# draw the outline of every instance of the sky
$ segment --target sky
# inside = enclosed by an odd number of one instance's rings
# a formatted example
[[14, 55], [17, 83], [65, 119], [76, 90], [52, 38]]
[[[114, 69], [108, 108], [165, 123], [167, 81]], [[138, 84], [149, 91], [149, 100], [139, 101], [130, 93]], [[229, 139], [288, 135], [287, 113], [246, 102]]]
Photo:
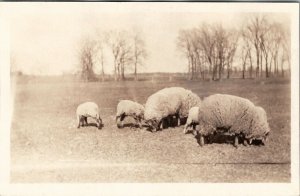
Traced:
[[[11, 54], [15, 68], [27, 74], [57, 74], [73, 72], [78, 68], [78, 52], [80, 41], [86, 37], [94, 35], [96, 30], [104, 32], [111, 30], [137, 30], [142, 32], [145, 42], [148, 55], [143, 67], [139, 68], [139, 72], [187, 72], [187, 62], [184, 56], [176, 47], [176, 40], [180, 29], [191, 28], [196, 27], [203, 22], [210, 23], [218, 22], [226, 26], [232, 26], [236, 27], [243, 23], [245, 13], [231, 6], [232, 10], [226, 8], [221, 9], [215, 6], [199, 4], [174, 4], [167, 3], [154, 4], [102, 3], [39, 3], [23, 3], [13, 4], [9, 6], [10, 40], [10, 48]], [[110, 57], [111, 54], [107, 54], [104, 69], [106, 73], [112, 73], [113, 69], [113, 63]], [[286, 14], [274, 14], [274, 19], [287, 23], [289, 19]], [[259, 9], [254, 7], [253, 10], [259, 11]], [[96, 72], [100, 70], [97, 65]]]

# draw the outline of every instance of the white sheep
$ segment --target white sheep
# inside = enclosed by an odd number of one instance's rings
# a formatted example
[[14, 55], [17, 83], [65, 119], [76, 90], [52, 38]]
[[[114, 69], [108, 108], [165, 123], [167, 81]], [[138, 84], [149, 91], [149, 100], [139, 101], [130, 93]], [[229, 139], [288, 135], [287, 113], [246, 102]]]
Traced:
[[195, 94], [190, 91], [185, 89], [181, 87], [171, 87], [162, 89], [148, 97], [145, 106], [145, 122], [153, 129], [158, 130], [161, 128], [162, 122], [166, 119], [169, 121], [174, 115], [177, 119], [177, 125], [180, 125], [180, 119], [187, 118], [189, 109], [197, 104], [201, 101], [199, 97]]
[[118, 103], [117, 108], [116, 120], [118, 128], [122, 128], [123, 126], [123, 121], [125, 118], [125, 117], [129, 116], [135, 119], [141, 129], [142, 125], [141, 122], [144, 117], [144, 106], [136, 102], [129, 100], [122, 100]]
[[256, 107], [252, 102], [247, 99], [235, 96], [222, 94], [215, 94], [217, 95], [212, 95], [204, 99], [199, 108], [198, 118], [199, 122], [200, 146], [204, 145], [204, 140], [203, 136], [208, 136], [212, 134], [219, 133], [224, 133], [235, 136], [234, 146], [237, 147], [238, 143], [238, 138], [242, 136], [243, 138], [251, 144], [252, 140], [260, 140], [264, 144], [270, 130], [267, 120], [266, 114], [264, 110], [260, 107]]
[[102, 119], [100, 118], [99, 109], [97, 104], [93, 102], [87, 102], [80, 104], [77, 108], [76, 113], [78, 126], [76, 127], [79, 128], [81, 127], [79, 126], [84, 126], [88, 124], [87, 122], [87, 118], [89, 117], [95, 119], [97, 123], [97, 126], [100, 130], [102, 123]]
[[193, 128], [193, 132], [196, 128], [196, 125], [200, 124], [199, 123], [198, 117], [199, 113], [199, 107], [197, 106], [193, 107], [189, 110], [189, 112], [188, 117], [186, 123], [184, 127], [184, 131], [182, 131], [186, 134], [188, 132], [188, 128], [192, 126]]

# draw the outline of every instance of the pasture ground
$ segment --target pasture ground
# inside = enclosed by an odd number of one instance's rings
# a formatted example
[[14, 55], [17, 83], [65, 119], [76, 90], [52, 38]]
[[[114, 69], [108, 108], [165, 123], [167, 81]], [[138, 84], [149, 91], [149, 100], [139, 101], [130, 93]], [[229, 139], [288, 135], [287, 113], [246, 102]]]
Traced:
[[[290, 138], [291, 133], [290, 122], [290, 80], [257, 80], [225, 79], [221, 82], [182, 81], [154, 82], [149, 81], [101, 82], [84, 83], [80, 82], [50, 82], [13, 84], [14, 94], [14, 111], [11, 129], [11, 182], [120, 182], [290, 182]], [[183, 135], [183, 127], [169, 128], [155, 133], [135, 128], [126, 127], [122, 129], [117, 128], [115, 121], [116, 106], [120, 99], [130, 99], [144, 104], [149, 95], [160, 89], [172, 86], [181, 86], [191, 90], [196, 93], [202, 98], [215, 93], [222, 93], [231, 94], [247, 98], [256, 104], [265, 108], [268, 116], [271, 132], [267, 145], [262, 147], [256, 146], [246, 147], [241, 144], [237, 150], [229, 143], [218, 143], [210, 144], [200, 147], [192, 134]], [[78, 104], [86, 101], [95, 101], [101, 109], [101, 116], [105, 126], [100, 131], [93, 126], [77, 129], [75, 111]]]

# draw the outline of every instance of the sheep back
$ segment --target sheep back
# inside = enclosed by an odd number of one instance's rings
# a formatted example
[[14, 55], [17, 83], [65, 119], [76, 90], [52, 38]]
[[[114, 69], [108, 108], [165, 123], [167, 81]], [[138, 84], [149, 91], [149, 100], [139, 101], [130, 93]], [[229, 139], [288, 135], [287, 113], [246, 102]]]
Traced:
[[250, 110], [255, 107], [253, 103], [246, 99], [232, 95], [216, 94], [217, 95], [212, 95], [204, 99], [199, 108], [199, 112], [198, 116], [200, 127], [200, 132], [205, 135], [210, 134], [215, 131], [225, 131], [231, 134], [238, 134], [245, 130], [249, 129], [252, 118]]
[[93, 102], [86, 102], [81, 104], [77, 107], [76, 114], [79, 116], [90, 117], [99, 118], [99, 109], [97, 104]]
[[122, 100], [118, 103], [117, 108], [117, 112], [116, 116], [121, 116], [122, 114], [131, 115], [129, 116], [134, 115], [139, 117], [143, 117], [144, 113], [144, 106], [136, 102], [129, 100]]
[[186, 90], [184, 88], [180, 87], [172, 87], [168, 88], [165, 88], [160, 90], [148, 97], [148, 98], [145, 105], [145, 120], [150, 120], [155, 119], [158, 121], [170, 115], [174, 115], [178, 113], [180, 108], [181, 107], [183, 98], [182, 97]]

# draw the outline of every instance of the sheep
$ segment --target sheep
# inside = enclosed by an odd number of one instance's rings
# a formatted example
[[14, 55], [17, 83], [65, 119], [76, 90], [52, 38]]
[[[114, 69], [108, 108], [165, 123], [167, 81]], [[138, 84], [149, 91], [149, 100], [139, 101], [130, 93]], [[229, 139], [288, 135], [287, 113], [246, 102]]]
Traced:
[[90, 117], [96, 120], [98, 129], [100, 129], [102, 124], [102, 119], [100, 118], [99, 109], [97, 104], [93, 102], [87, 102], [80, 104], [77, 108], [76, 113], [78, 126], [76, 127], [79, 128], [81, 127], [79, 126], [83, 126], [88, 124], [87, 122], [87, 118]]
[[193, 127], [193, 131], [195, 131], [196, 125], [200, 124], [199, 123], [198, 119], [199, 107], [198, 106], [192, 107], [189, 111], [188, 117], [186, 123], [184, 127], [184, 131], [183, 131], [185, 135], [188, 131], [188, 128], [192, 126]]
[[136, 102], [129, 100], [122, 100], [118, 103], [117, 108], [116, 120], [118, 128], [122, 128], [123, 126], [123, 119], [124, 121], [125, 117], [130, 116], [134, 118], [137, 122], [140, 128], [142, 127], [141, 122], [141, 121], [144, 117], [144, 106]]
[[200, 98], [189, 90], [187, 90], [181, 87], [172, 87], [168, 88], [164, 88], [153, 94], [147, 99], [145, 106], [145, 122], [149, 125], [151, 129], [155, 129], [156, 131], [160, 129], [163, 121], [168, 119], [168, 121], [175, 116], [177, 119], [177, 124], [179, 127], [181, 118], [187, 118], [189, 109], [200, 102]]
[[199, 128], [198, 132], [200, 135], [200, 139], [199, 143], [202, 147], [204, 144], [204, 140], [203, 136], [208, 136], [217, 133], [224, 133], [235, 136], [234, 142], [234, 146], [237, 147], [239, 135], [244, 137], [244, 144], [246, 143], [245, 140], [251, 144], [252, 140], [260, 140], [264, 144], [269, 133], [270, 129], [267, 121], [267, 117], [265, 111], [260, 107], [255, 106], [252, 102], [247, 99], [231, 95], [221, 94], [215, 94], [217, 95], [212, 95], [204, 99], [199, 108], [198, 118], [199, 124]]

